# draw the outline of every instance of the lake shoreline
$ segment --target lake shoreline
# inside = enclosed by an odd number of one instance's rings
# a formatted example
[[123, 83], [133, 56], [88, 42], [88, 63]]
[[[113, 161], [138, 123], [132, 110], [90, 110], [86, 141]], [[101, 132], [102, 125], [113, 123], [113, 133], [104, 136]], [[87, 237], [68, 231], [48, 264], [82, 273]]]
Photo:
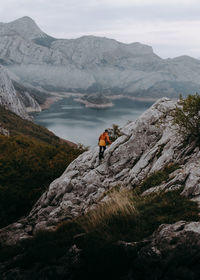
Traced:
[[95, 108], [102, 109], [112, 107], [114, 106], [112, 102], [103, 104], [95, 104], [87, 101], [80, 98], [75, 98], [74, 101], [84, 104], [86, 108]]
[[55, 93], [51, 93], [51, 96], [46, 98], [45, 102], [41, 105], [40, 106], [42, 110], [45, 110], [50, 108], [51, 106], [52, 105], [58, 101], [64, 99], [62, 98], [78, 97], [82, 96], [82, 94], [80, 93], [72, 93], [68, 92], [64, 93], [54, 92]]
[[99, 135], [107, 128], [111, 128], [113, 124], [117, 124], [120, 127], [122, 127], [131, 121], [135, 121], [140, 115], [152, 105], [152, 102], [139, 102], [125, 98], [121, 99], [112, 100], [113, 106], [109, 108], [101, 109], [94, 109], [88, 108], [84, 105], [75, 101], [75, 95], [78, 99], [77, 94], [62, 94], [62, 99], [51, 105], [50, 108], [34, 115], [34, 122], [45, 127], [61, 138], [76, 144], [81, 143], [85, 146], [96, 147], [98, 142]]
[[[58, 93], [54, 92], [56, 93], [52, 93], [52, 96], [48, 97], [42, 105], [40, 105], [41, 109], [44, 110], [49, 109], [51, 105], [52, 105], [56, 102], [64, 98], [70, 98], [70, 97], [74, 98], [74, 101], [77, 102], [84, 104], [86, 108], [95, 108], [100, 109], [109, 108], [114, 106], [115, 105], [111, 102], [104, 104], [97, 104], [91, 103], [85, 100], [81, 99], [81, 97], [85, 94], [80, 93], [76, 93], [66, 92]], [[137, 97], [126, 95], [111, 95], [107, 97], [112, 100], [127, 99], [135, 101], [144, 102], [155, 102], [160, 98], [142, 97]]]

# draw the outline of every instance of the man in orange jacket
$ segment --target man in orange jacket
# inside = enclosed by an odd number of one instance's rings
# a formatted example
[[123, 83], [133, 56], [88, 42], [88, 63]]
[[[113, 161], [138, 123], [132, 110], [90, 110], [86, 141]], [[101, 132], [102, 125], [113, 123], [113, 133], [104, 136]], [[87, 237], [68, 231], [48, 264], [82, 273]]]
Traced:
[[110, 144], [112, 143], [109, 138], [108, 131], [107, 129], [100, 135], [99, 140], [99, 159], [102, 160], [100, 159], [104, 158], [104, 152], [106, 148], [106, 144], [108, 143]]

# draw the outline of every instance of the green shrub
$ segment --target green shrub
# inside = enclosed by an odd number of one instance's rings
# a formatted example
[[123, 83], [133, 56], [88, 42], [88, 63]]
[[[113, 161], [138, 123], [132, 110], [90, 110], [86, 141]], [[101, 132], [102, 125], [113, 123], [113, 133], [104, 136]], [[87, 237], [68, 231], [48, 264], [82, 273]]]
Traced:
[[171, 113], [173, 118], [173, 122], [176, 126], [178, 131], [185, 141], [186, 140], [196, 140], [199, 144], [200, 142], [200, 96], [197, 92], [195, 95], [189, 95], [184, 99], [180, 96], [179, 106], [176, 106], [176, 109]]
[[152, 187], [158, 186], [159, 185], [163, 182], [165, 182], [168, 180], [170, 173], [171, 173], [180, 167], [179, 166], [178, 164], [172, 164], [165, 166], [163, 169], [152, 173], [150, 176], [145, 179], [139, 188], [136, 189], [140, 192], [143, 192], [148, 189]]
[[122, 135], [120, 129], [118, 125], [114, 124], [113, 123], [112, 128], [107, 129], [109, 130], [109, 136], [111, 137], [109, 137], [112, 142], [113, 142], [119, 137]]

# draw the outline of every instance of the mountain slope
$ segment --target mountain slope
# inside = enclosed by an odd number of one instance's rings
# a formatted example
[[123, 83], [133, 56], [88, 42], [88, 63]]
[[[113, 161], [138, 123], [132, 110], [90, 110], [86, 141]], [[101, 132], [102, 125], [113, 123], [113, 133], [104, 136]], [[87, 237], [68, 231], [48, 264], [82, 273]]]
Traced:
[[[24, 17], [13, 22], [9, 23], [0, 24], [0, 62], [7, 66], [10, 71], [16, 74], [20, 77], [22, 83], [25, 81], [34, 85], [38, 85], [50, 90], [90, 92], [121, 93], [154, 97], [153, 89], [156, 88], [156, 96], [163, 96], [163, 90], [166, 96], [175, 97], [180, 93], [187, 94], [187, 90], [192, 91], [199, 91], [200, 87], [199, 77], [200, 75], [200, 64], [199, 60], [184, 56], [179, 58], [165, 60], [158, 57], [153, 51], [151, 47], [138, 43], [124, 44], [111, 39], [103, 38], [92, 36], [86, 36], [76, 39], [71, 40], [65, 39], [55, 39], [41, 31], [34, 21], [28, 17]], [[184, 87], [187, 83], [187, 89]]]
[[[5, 238], [5, 232], [3, 229], [0, 235], [9, 242], [29, 235], [25, 230], [30, 227], [28, 220], [31, 219], [32, 232], [34, 233], [41, 229], [47, 228], [52, 229], [56, 224], [69, 217], [75, 217], [79, 215], [83, 212], [96, 205], [104, 192], [114, 186], [129, 187], [136, 187], [141, 185], [145, 179], [155, 172], [162, 170], [171, 165], [178, 166], [174, 169], [171, 169], [167, 182], [159, 182], [157, 186], [157, 190], [175, 189], [184, 187], [182, 194], [199, 202], [199, 193], [194, 189], [200, 177], [196, 175], [199, 168], [199, 148], [191, 146], [184, 146], [170, 122], [170, 117], [169, 112], [175, 108], [176, 103], [166, 99], [162, 99], [156, 103], [139, 118], [136, 122], [132, 122], [123, 129], [123, 135], [114, 142], [106, 151], [104, 161], [99, 166], [98, 157], [98, 149], [91, 150], [78, 157], [66, 170], [61, 177], [55, 180], [50, 186], [48, 191], [44, 193], [29, 215], [28, 219], [22, 220], [21, 229], [17, 231], [16, 236], [13, 232], [15, 225], [11, 226], [10, 231], [7, 229]], [[155, 189], [149, 186], [148, 194]]]
[[5, 226], [18, 219], [22, 216], [28, 213], [33, 205], [47, 187], [51, 181], [60, 176], [68, 164], [80, 154], [83, 150], [76, 147], [72, 147], [70, 146], [45, 128], [35, 124], [31, 121], [25, 120], [0, 106], [0, 167], [0, 227]]
[[[84, 153], [71, 163], [62, 175], [50, 184], [49, 188], [36, 203], [28, 216], [0, 230], [0, 241], [2, 247], [0, 261], [0, 270], [4, 278], [16, 276], [16, 279], [41, 279], [50, 275], [54, 278], [91, 279], [125, 279], [129, 280], [152, 279], [198, 279], [200, 275], [199, 265], [200, 233], [199, 208], [200, 196], [199, 187], [200, 150], [198, 145], [194, 142], [183, 142], [172, 122], [171, 113], [178, 103], [164, 98], [158, 101], [139, 118], [122, 129], [123, 134], [106, 150], [103, 162], [99, 163], [97, 148]], [[14, 244], [20, 240], [14, 247], [3, 247], [7, 244]]]
[[32, 40], [37, 38], [41, 38], [46, 36], [47, 35], [43, 32], [41, 30], [36, 24], [30, 17], [29, 17], [26, 16], [19, 19], [13, 21], [7, 24], [4, 24], [5, 29], [10, 30], [12, 30], [16, 32], [20, 35], [25, 39], [28, 40]]

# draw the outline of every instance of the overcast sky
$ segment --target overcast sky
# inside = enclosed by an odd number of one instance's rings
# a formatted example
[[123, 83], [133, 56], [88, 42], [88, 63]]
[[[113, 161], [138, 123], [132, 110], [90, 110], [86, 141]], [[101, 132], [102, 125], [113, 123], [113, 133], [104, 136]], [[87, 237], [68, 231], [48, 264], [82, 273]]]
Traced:
[[189, 55], [200, 59], [200, 38], [199, 34], [200, 28], [200, 0], [167, 0], [166, 2], [161, 0], [0, 0], [0, 22], [8, 22], [24, 16], [28, 16], [35, 20], [41, 29], [48, 34], [57, 38], [76, 38], [85, 35], [92, 35], [108, 37], [126, 43], [138, 42], [152, 46], [155, 53], [164, 58], [182, 55]]

